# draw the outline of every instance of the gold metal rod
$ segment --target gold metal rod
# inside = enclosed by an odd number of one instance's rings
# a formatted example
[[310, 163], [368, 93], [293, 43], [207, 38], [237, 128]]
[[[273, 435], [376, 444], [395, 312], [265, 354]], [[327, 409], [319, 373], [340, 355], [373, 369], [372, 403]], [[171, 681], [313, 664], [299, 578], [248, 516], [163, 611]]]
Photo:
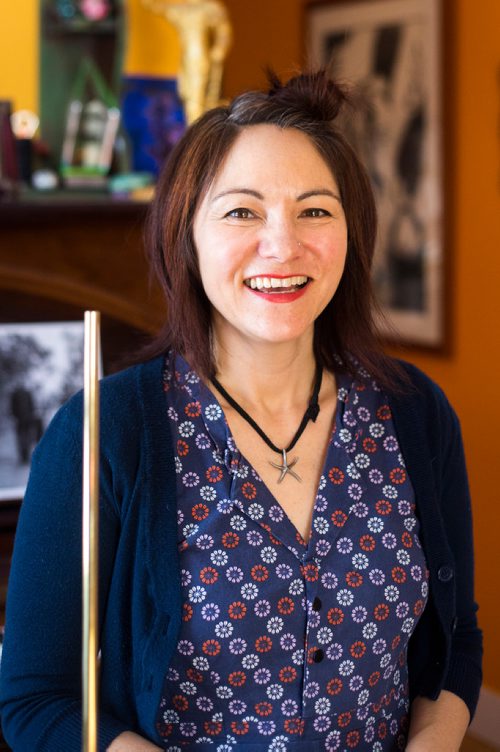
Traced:
[[82, 746], [83, 752], [97, 752], [98, 671], [97, 666], [98, 640], [98, 542], [99, 520], [99, 380], [100, 354], [100, 313], [95, 311], [86, 311], [84, 318], [84, 412], [83, 439], [83, 505], [82, 568], [83, 582], [82, 605], [82, 683], [83, 701]]

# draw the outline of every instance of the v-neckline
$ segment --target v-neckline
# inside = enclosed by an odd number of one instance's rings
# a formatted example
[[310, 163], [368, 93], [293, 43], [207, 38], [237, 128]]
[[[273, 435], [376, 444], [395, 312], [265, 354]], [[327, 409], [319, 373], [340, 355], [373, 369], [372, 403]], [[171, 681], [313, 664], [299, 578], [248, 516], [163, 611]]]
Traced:
[[[326, 470], [332, 462], [332, 454], [337, 448], [333, 436], [338, 435], [343, 426], [343, 404], [346, 402], [339, 397], [342, 393], [346, 395], [350, 392], [349, 377], [336, 374], [336, 395], [335, 412], [331, 422], [327, 447], [314, 498], [308, 539], [306, 541], [274, 494], [272, 489], [260, 476], [251, 463], [238, 448], [222, 406], [217, 396], [200, 379], [199, 388], [199, 399], [202, 405], [217, 404], [221, 412], [221, 420], [204, 424], [214, 440], [221, 455], [227, 455], [228, 447], [231, 454], [230, 462], [236, 467], [247, 466], [249, 474], [257, 484], [260, 501], [265, 501], [265, 512], [272, 524], [267, 520], [261, 526], [276, 539], [288, 547], [303, 562], [312, 557], [316, 539], [314, 520], [318, 498], [327, 481]], [[231, 499], [241, 512], [255, 520], [249, 512], [250, 504], [241, 502], [238, 497], [245, 496], [243, 490], [248, 478], [241, 477], [241, 473], [235, 472], [232, 477], [231, 490]], [[275, 519], [270, 515], [274, 514]]]
[[[238, 448], [222, 406], [216, 394], [198, 377], [194, 373], [187, 362], [180, 356], [176, 354], [172, 369], [179, 379], [179, 384], [185, 387], [193, 400], [199, 401], [205, 427], [215, 445], [217, 453], [231, 474], [230, 494], [232, 503], [244, 514], [260, 524], [271, 535], [289, 548], [302, 561], [312, 558], [317, 536], [314, 524], [318, 500], [327, 482], [326, 471], [332, 460], [333, 453], [342, 450], [344, 442], [336, 440], [344, 429], [344, 411], [353, 387], [352, 378], [343, 373], [336, 374], [336, 393], [335, 412], [330, 429], [327, 449], [315, 493], [308, 539], [306, 541], [268, 485]], [[249, 484], [255, 488], [245, 495], [245, 487]], [[259, 502], [266, 502], [261, 516], [257, 506], [264, 506]], [[254, 502], [252, 498], [252, 493], [259, 494], [259, 499]], [[263, 524], [260, 520], [259, 516], [267, 518]]]

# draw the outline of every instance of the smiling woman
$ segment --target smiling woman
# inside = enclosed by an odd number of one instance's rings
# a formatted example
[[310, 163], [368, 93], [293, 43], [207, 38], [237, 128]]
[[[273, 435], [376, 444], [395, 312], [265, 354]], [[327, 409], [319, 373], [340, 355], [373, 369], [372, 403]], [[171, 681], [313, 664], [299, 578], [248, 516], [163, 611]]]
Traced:
[[347, 250], [347, 227], [336, 181], [331, 171], [307, 136], [297, 130], [262, 124], [240, 132], [214, 181], [200, 203], [193, 228], [202, 285], [212, 307], [212, 326], [218, 348], [233, 352], [261, 342], [288, 343], [295, 341], [297, 347], [312, 350], [315, 321], [334, 296], [343, 272]]
[[[323, 71], [294, 77], [285, 85], [273, 77], [268, 92], [249, 92], [203, 115], [182, 137], [162, 172], [148, 224], [149, 251], [169, 304], [168, 321], [149, 351], [155, 357], [101, 383], [100, 751], [228, 752], [241, 746], [256, 752], [316, 752], [340, 749], [382, 752], [435, 750], [457, 752], [477, 700], [481, 678], [481, 637], [475, 615], [469, 495], [458, 420], [440, 389], [417, 369], [384, 356], [373, 327], [370, 273], [376, 228], [373, 197], [365, 171], [335, 123], [345, 96]], [[37, 450], [19, 525], [10, 583], [1, 682], [4, 732], [14, 750], [80, 750], [80, 533], [81, 397], [76, 397], [59, 412]]]

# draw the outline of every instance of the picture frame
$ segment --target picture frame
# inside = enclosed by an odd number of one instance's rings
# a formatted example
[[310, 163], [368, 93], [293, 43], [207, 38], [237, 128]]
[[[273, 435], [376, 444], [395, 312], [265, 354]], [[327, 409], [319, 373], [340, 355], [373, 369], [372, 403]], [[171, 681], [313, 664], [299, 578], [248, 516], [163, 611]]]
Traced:
[[441, 24], [442, 0], [309, 0], [306, 10], [307, 54], [310, 64], [326, 66], [335, 80], [348, 87], [355, 106], [340, 118], [339, 124], [367, 169], [375, 194], [379, 225], [373, 268], [373, 280], [381, 315], [376, 314], [379, 330], [385, 339], [400, 344], [443, 350], [447, 348], [446, 259], [444, 253], [444, 218], [441, 92]]
[[32, 452], [57, 409], [73, 394], [83, 387], [84, 321], [17, 323], [0, 324], [0, 503], [22, 498], [25, 492]]

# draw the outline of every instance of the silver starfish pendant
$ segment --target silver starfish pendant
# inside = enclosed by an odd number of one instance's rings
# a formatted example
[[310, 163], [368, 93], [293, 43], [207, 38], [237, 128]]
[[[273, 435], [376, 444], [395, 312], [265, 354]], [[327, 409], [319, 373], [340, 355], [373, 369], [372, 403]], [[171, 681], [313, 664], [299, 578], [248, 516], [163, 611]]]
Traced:
[[284, 448], [282, 451], [282, 464], [277, 463], [269, 461], [269, 463], [275, 468], [280, 470], [280, 476], [277, 482], [281, 483], [287, 474], [289, 474], [294, 477], [297, 481], [301, 482], [300, 476], [292, 469], [298, 461], [299, 457], [295, 457], [289, 464], [286, 454], [286, 450]]

